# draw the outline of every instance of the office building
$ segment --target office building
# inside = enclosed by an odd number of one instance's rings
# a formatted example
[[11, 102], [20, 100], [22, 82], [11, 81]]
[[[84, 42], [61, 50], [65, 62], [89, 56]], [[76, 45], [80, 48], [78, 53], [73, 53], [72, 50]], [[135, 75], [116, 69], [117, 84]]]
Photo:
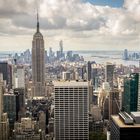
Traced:
[[60, 51], [59, 49], [60, 53], [60, 58], [64, 57], [63, 48], [63, 41], [61, 39], [59, 43]]
[[92, 62], [88, 61], [87, 66], [87, 80], [90, 81], [91, 79], [91, 63]]
[[105, 81], [109, 83], [110, 84], [110, 88], [113, 89], [113, 85], [114, 71], [114, 65], [110, 63], [108, 63], [106, 64], [105, 73]]
[[63, 52], [63, 43], [62, 39], [59, 43], [61, 55]]
[[113, 115], [117, 115], [118, 114], [120, 110], [120, 106], [119, 95], [119, 91], [116, 89], [112, 89], [114, 90], [110, 91], [109, 96], [109, 121], [112, 114]]
[[43, 111], [39, 111], [39, 127], [42, 131], [43, 132], [45, 133], [46, 131], [46, 113]]
[[61, 57], [61, 52], [59, 51], [57, 51], [56, 54], [57, 59], [59, 60]]
[[38, 15], [37, 17], [37, 30], [33, 37], [32, 46], [32, 74], [33, 84], [32, 93], [33, 91], [33, 96], [43, 96], [45, 93], [45, 69], [44, 54], [45, 56], [44, 44], [43, 35], [40, 33], [39, 28], [39, 24]]
[[4, 112], [8, 114], [9, 121], [10, 127], [11, 129], [12, 127], [13, 129], [14, 123], [17, 119], [17, 108], [16, 99], [16, 95], [12, 94], [4, 94], [3, 101], [3, 108]]
[[66, 58], [68, 61], [72, 61], [73, 59], [73, 52], [72, 51], [68, 51], [67, 54]]
[[8, 88], [9, 89], [13, 88], [12, 87], [12, 66], [7, 63], [9, 62], [0, 62], [0, 73], [4, 74], [3, 75], [3, 80], [5, 81]]
[[70, 80], [71, 78], [71, 73], [68, 71], [64, 72], [62, 72], [62, 79], [65, 80]]
[[[111, 140], [134, 140], [132, 139], [139, 140], [140, 138], [140, 123], [139, 123], [135, 121], [135, 116], [137, 116], [138, 118], [138, 114], [132, 113], [133, 115], [133, 117], [125, 112], [120, 112], [119, 115], [112, 115], [111, 118], [111, 127], [110, 131], [111, 129], [110, 134]], [[139, 114], [139, 119], [140, 121], [140, 112]]]
[[9, 122], [8, 118], [7, 113], [2, 113], [1, 117], [0, 126], [0, 140], [9, 140]]
[[4, 74], [0, 73], [0, 121], [1, 123], [1, 118], [3, 111], [3, 96], [4, 92], [3, 85], [3, 75]]
[[109, 96], [106, 96], [103, 103], [103, 110], [102, 108], [103, 118], [105, 120], [109, 120]]
[[17, 122], [14, 124], [13, 137], [14, 140], [44, 140], [44, 136], [41, 129], [38, 128], [38, 125], [36, 121], [34, 121], [30, 118], [21, 118], [21, 122]]
[[3, 83], [4, 85], [3, 80], [3, 75], [4, 74], [0, 73], [0, 140], [8, 140], [9, 138], [9, 122], [8, 118], [7, 113], [3, 113], [3, 96], [4, 92]]
[[124, 60], [128, 60], [128, 51], [129, 50], [125, 49], [123, 54], [123, 58]]
[[88, 82], [84, 82], [68, 81], [62, 82], [64, 81], [60, 81], [58, 82], [54, 82], [55, 100], [54, 119], [54, 130], [55, 140], [80, 140], [85, 139], [83, 140], [88, 140], [89, 130], [88, 111], [89, 93]]
[[86, 72], [86, 66], [84, 66], [86, 65], [82, 66], [81, 71], [81, 79], [86, 80], [84, 76]]
[[20, 65], [16, 66], [15, 65], [14, 79], [14, 88], [25, 88], [25, 73], [24, 66]]
[[25, 117], [25, 90], [22, 88], [18, 88], [14, 89], [14, 95], [16, 95], [16, 109], [17, 115], [16, 113], [16, 118], [19, 122], [21, 119], [21, 118]]
[[98, 87], [98, 68], [96, 67], [92, 67], [91, 72], [91, 77], [93, 86], [94, 84], [95, 89], [99, 88]]
[[131, 74], [127, 77], [124, 78], [124, 92], [122, 96], [122, 109], [127, 112], [136, 111], [138, 110], [138, 88], [139, 78], [139, 74], [137, 73], [133, 73]]

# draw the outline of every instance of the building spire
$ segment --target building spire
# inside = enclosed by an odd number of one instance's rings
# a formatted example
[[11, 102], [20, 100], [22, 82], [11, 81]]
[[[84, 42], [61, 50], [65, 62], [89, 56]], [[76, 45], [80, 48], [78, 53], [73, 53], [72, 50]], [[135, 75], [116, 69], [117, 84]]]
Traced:
[[38, 9], [37, 12], [37, 32], [39, 32], [39, 20]]

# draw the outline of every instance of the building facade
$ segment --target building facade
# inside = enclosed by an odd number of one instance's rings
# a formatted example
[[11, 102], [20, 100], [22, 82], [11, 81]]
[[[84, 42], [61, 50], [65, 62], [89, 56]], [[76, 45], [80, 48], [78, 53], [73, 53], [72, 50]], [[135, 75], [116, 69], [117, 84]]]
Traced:
[[36, 121], [34, 121], [30, 118], [21, 118], [21, 122], [20, 123], [18, 122], [17, 121], [14, 125], [13, 138], [13, 140], [44, 140], [45, 138], [43, 134], [42, 135], [42, 130], [38, 128], [38, 125]]
[[17, 119], [17, 108], [16, 99], [16, 95], [12, 94], [4, 94], [3, 103], [3, 108], [4, 112], [8, 114], [9, 121], [11, 129], [12, 127], [13, 129], [14, 123]]
[[137, 73], [133, 73], [128, 76], [130, 77], [125, 77], [124, 82], [124, 92], [122, 98], [122, 109], [127, 112], [136, 111], [137, 111], [138, 105], [138, 88], [139, 78], [139, 74]]
[[90, 81], [91, 79], [91, 63], [92, 62], [88, 61], [87, 66], [87, 80]]
[[84, 82], [68, 81], [63, 82], [59, 81], [61, 82], [54, 82], [55, 96], [55, 100], [54, 119], [54, 126], [55, 140], [88, 140], [89, 131], [88, 110], [89, 95], [88, 82]]
[[1, 118], [3, 111], [3, 93], [4, 95], [3, 91], [4, 93], [3, 88], [3, 75], [4, 74], [0, 73], [0, 120], [1, 122]]
[[113, 89], [115, 90], [110, 91], [109, 96], [109, 120], [110, 120], [111, 115], [117, 115], [118, 114], [120, 110], [120, 106], [119, 95], [119, 91], [117, 89]]
[[111, 128], [110, 131], [111, 129], [110, 137], [111, 135], [111, 140], [134, 140], [132, 139], [139, 140], [140, 138], [140, 125], [139, 123], [135, 123], [135, 122], [131, 116], [125, 113], [123, 113], [121, 118], [119, 115], [113, 115], [111, 118]]
[[105, 73], [105, 81], [109, 83], [110, 85], [111, 90], [113, 87], [114, 71], [114, 65], [110, 63], [108, 63], [106, 64]]
[[33, 85], [32, 90], [33, 96], [43, 96], [45, 93], [45, 64], [44, 57], [45, 53], [44, 46], [44, 42], [43, 35], [40, 33], [39, 28], [39, 22], [37, 17], [37, 30], [33, 37], [32, 46], [32, 73]]
[[0, 62], [0, 73], [4, 74], [3, 75], [3, 79], [5, 83], [6, 81], [6, 84], [9, 90], [10, 89], [12, 88], [12, 66], [7, 63], [9, 62]]

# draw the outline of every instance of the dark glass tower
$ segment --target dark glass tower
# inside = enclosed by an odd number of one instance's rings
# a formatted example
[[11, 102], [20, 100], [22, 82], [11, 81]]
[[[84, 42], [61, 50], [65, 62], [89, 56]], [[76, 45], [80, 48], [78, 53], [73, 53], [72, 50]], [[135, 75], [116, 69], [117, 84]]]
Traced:
[[137, 111], [138, 101], [138, 88], [139, 78], [139, 74], [137, 73], [134, 73], [130, 74], [130, 76], [125, 78], [124, 81], [124, 92], [122, 100], [122, 109], [127, 112], [129, 113], [129, 112], [133, 111]]

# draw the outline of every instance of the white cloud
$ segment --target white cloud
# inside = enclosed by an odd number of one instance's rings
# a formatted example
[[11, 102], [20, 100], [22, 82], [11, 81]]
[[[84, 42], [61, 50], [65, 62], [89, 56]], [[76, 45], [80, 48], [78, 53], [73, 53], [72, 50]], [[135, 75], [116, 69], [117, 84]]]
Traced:
[[[92, 50], [93, 44], [103, 49], [108, 46], [114, 46], [114, 50], [115, 48], [116, 42], [120, 42], [117, 44], [120, 48], [124, 46], [132, 47], [133, 44], [137, 49], [140, 31], [140, 15], [139, 17], [140, 9], [140, 0], [125, 0], [123, 8], [114, 8], [107, 6], [99, 6], [93, 5], [89, 3], [84, 3], [80, 0], [52, 0], [48, 1], [44, 0], [40, 0], [40, 5], [39, 9], [41, 30], [45, 36], [47, 36], [49, 41], [47, 42], [53, 45], [58, 42], [58, 39], [64, 39], [69, 47], [75, 42], [77, 49], [81, 49], [81, 46], [83, 47], [82, 49], [89, 48], [84, 46], [83, 39]], [[7, 35], [11, 38], [14, 37], [10, 34], [17, 35], [32, 35], [34, 33], [36, 24], [36, 14], [37, 0], [12, 0], [12, 4], [10, 0], [4, 1], [6, 0], [0, 0], [1, 5], [0, 6], [0, 36]], [[27, 47], [31, 47], [29, 43], [27, 41]], [[50, 42], [52, 38], [53, 43]], [[26, 45], [22, 46], [25, 47]], [[1, 36], [0, 39], [1, 42]]]

